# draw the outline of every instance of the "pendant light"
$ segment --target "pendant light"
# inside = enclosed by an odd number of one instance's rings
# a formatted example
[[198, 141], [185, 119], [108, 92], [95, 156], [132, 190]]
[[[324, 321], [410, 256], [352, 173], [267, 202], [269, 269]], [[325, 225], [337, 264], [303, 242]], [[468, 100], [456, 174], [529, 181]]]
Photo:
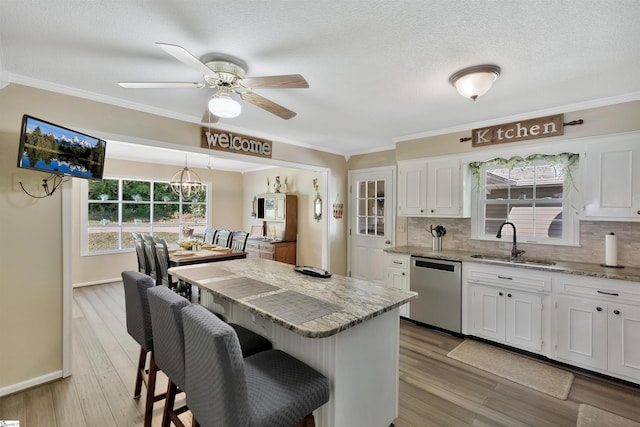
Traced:
[[185, 167], [174, 174], [170, 182], [171, 190], [183, 200], [187, 201], [199, 192], [202, 186], [200, 178], [194, 171], [189, 170], [187, 163], [187, 155], [185, 152]]
[[458, 91], [461, 95], [474, 101], [480, 96], [484, 95], [491, 87], [493, 83], [498, 77], [501, 71], [500, 67], [493, 65], [480, 65], [476, 66], [470, 67], [461, 70], [451, 75], [449, 81]]

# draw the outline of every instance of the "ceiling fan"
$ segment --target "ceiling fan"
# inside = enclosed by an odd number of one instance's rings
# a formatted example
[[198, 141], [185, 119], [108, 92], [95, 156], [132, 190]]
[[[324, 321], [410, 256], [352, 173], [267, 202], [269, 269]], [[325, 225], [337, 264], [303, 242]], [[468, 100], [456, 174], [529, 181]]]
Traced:
[[172, 88], [208, 88], [217, 90], [209, 101], [209, 109], [205, 113], [202, 119], [203, 122], [217, 122], [219, 117], [234, 117], [240, 114], [241, 107], [239, 103], [231, 97], [232, 92], [236, 93], [240, 98], [286, 120], [293, 118], [296, 113], [253, 92], [252, 89], [259, 88], [308, 88], [309, 86], [306, 80], [300, 74], [257, 77], [245, 77], [246, 67], [230, 60], [214, 60], [204, 63], [194, 56], [181, 46], [162, 43], [156, 43], [160, 48], [180, 61], [203, 74], [204, 82], [121, 82], [117, 84], [124, 88], [145, 89]]

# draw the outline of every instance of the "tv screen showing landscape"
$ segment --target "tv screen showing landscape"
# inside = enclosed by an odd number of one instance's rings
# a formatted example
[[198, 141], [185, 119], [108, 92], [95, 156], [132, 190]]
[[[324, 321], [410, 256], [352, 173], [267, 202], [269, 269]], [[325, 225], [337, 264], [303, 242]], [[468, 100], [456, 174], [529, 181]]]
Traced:
[[88, 179], [102, 179], [106, 149], [106, 141], [39, 119], [24, 114], [22, 124], [18, 167], [36, 170], [55, 174]]

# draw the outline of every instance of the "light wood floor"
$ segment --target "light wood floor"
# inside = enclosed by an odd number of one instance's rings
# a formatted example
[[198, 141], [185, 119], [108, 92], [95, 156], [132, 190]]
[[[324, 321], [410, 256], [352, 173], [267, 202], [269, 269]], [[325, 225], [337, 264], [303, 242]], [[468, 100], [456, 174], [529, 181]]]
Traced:
[[[568, 400], [562, 401], [513, 383], [446, 357], [447, 353], [463, 340], [420, 327], [402, 320], [400, 354], [400, 390], [399, 417], [395, 422], [396, 427], [457, 426], [575, 426], [579, 403], [586, 403], [640, 421], [640, 388], [630, 387], [577, 373]], [[143, 426], [143, 399], [133, 400], [132, 394], [139, 347], [126, 332], [122, 284], [109, 284], [75, 289], [73, 315], [73, 375], [69, 378], [0, 398], [0, 420], [21, 420], [20, 427], [123, 426]], [[154, 426], [160, 426], [162, 401], [155, 405]], [[190, 415], [183, 414], [186, 421]]]

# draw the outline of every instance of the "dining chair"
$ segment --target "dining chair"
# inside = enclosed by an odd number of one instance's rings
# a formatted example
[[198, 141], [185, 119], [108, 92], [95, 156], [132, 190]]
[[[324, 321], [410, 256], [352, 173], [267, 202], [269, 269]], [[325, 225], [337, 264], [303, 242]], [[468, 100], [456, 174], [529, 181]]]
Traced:
[[138, 267], [138, 271], [145, 274], [147, 273], [147, 265], [145, 252], [144, 247], [144, 243], [141, 234], [137, 232], [132, 232], [137, 258]]
[[185, 387], [187, 404], [198, 424], [204, 426], [229, 427], [256, 427], [260, 426], [289, 427], [296, 425], [314, 426], [313, 411], [329, 401], [330, 385], [327, 378], [301, 361], [280, 350], [267, 350], [243, 359], [238, 337], [232, 328], [202, 306], [191, 305], [182, 309], [185, 345]]
[[[144, 427], [150, 427], [154, 402], [164, 398], [164, 394], [155, 395], [155, 388], [158, 369], [155, 360], [153, 348], [153, 336], [151, 316], [147, 294], [147, 290], [156, 286], [151, 276], [135, 271], [125, 271], [121, 273], [125, 295], [125, 309], [127, 332], [140, 346], [140, 350], [134, 389], [134, 399], [140, 398], [141, 394], [142, 383], [146, 385], [147, 390], [145, 402]], [[149, 357], [149, 369], [145, 368]]]
[[228, 230], [218, 230], [218, 231], [215, 237], [214, 243], [220, 246], [226, 247], [230, 247], [231, 238], [232, 236], [230, 231]]
[[245, 251], [246, 246], [249, 233], [242, 231], [237, 231], [232, 233], [230, 248], [234, 251], [241, 251], [239, 252]]
[[203, 243], [206, 244], [213, 244], [218, 230], [217, 230], [213, 228], [206, 228], [203, 237]]
[[[166, 374], [169, 379], [164, 409], [162, 427], [168, 427], [170, 421], [179, 426], [183, 426], [178, 416], [188, 408], [184, 407], [174, 409], [175, 398], [178, 392], [185, 391], [185, 383], [184, 336], [181, 309], [190, 305], [189, 301], [163, 286], [147, 289], [151, 317], [151, 321], [154, 333], [154, 345], [153, 349], [157, 366]], [[238, 338], [242, 356], [247, 357], [272, 348], [271, 342], [265, 338], [239, 325], [229, 324]]]
[[178, 289], [178, 281], [174, 281], [172, 277], [168, 272], [169, 266], [170, 268], [169, 252], [168, 246], [166, 240], [162, 238], [153, 236], [152, 238], [154, 242], [157, 261], [156, 263], [157, 267], [157, 283], [165, 286], [171, 289]]
[[157, 270], [157, 259], [155, 243], [151, 235], [141, 234], [143, 240], [147, 264], [147, 273], [154, 281], [158, 281]]

